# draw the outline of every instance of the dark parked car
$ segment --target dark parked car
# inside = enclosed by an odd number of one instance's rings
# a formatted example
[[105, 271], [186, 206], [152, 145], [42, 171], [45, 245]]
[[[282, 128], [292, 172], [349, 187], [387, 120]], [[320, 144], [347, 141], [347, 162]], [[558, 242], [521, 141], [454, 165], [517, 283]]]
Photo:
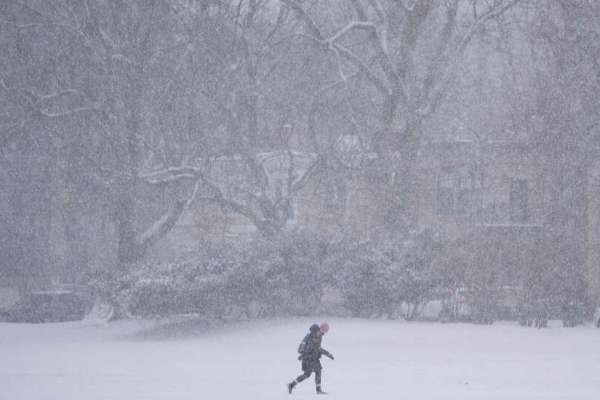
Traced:
[[81, 320], [92, 307], [93, 299], [90, 292], [86, 287], [77, 285], [62, 285], [62, 286], [33, 291], [27, 294], [23, 297], [12, 307], [4, 313], [3, 319], [8, 322], [27, 322], [32, 323], [59, 322]]

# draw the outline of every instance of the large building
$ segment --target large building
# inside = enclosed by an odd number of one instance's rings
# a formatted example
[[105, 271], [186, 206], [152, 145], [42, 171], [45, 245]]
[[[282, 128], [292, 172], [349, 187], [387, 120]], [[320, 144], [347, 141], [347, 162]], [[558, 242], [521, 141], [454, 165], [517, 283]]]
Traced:
[[[584, 263], [596, 297], [599, 291], [598, 262], [600, 258], [600, 210], [598, 174], [590, 176], [587, 187], [577, 187], [584, 195], [584, 202], [569, 205], [579, 209], [571, 223], [551, 216], [564, 212], [564, 205], [556, 206], [561, 200], [554, 195], [551, 181], [535, 148], [526, 141], [449, 141], [428, 142], [421, 146], [415, 172], [417, 179], [411, 212], [413, 227], [433, 229], [448, 243], [463, 246], [467, 243], [478, 251], [480, 259], [514, 277], [534, 264], [540, 266], [558, 261], [548, 248], [558, 224], [573, 224], [574, 228], [561, 251], [569, 253], [569, 257], [560, 258], [562, 263]], [[291, 215], [287, 228], [299, 227], [325, 234], [343, 234], [365, 239], [374, 238], [394, 216], [393, 199], [398, 193], [397, 177], [394, 170], [368, 153], [352, 158], [353, 164], [316, 178], [293, 198]], [[224, 211], [213, 204], [197, 203], [160, 247], [164, 249], [192, 249], [202, 239], [237, 240], [248, 239], [257, 233], [256, 227], [246, 218], [236, 213]], [[262, 154], [261, 158], [265, 163], [273, 196], [284, 190], [289, 168], [289, 153], [281, 151]], [[307, 167], [314, 156], [294, 152], [294, 163]], [[234, 161], [222, 161], [230, 165], [228, 174], [235, 177]]]
[[[544, 167], [533, 146], [525, 141], [502, 141], [488, 142], [448, 140], [427, 142], [421, 146], [415, 169], [416, 182], [411, 211], [413, 227], [433, 229], [452, 247], [469, 245], [478, 249], [480, 258], [489, 264], [516, 274], [535, 263], [553, 263], [560, 254], [547, 250], [550, 234], [558, 227], [571, 230], [564, 247], [571, 256], [560, 262], [584, 263], [598, 303], [600, 303], [600, 164], [593, 167], [586, 178], [587, 184], [577, 188], [583, 195], [583, 201], [566, 205], [576, 210], [573, 223], [554, 218], [556, 214], [565, 214], [564, 209], [556, 206], [561, 200], [555, 196]], [[344, 138], [340, 146], [350, 154], [333, 172], [319, 175], [293, 197], [287, 228], [306, 228], [326, 235], [343, 234], [365, 239], [375, 238], [385, 225], [394, 222], [395, 212], [393, 205], [400, 188], [395, 170], [371, 153], [357, 151], [353, 138]], [[208, 202], [197, 200], [190, 208], [171, 232], [155, 246], [150, 256], [168, 259], [196, 249], [205, 240], [246, 240], [257, 234], [257, 228], [246, 217]], [[14, 237], [5, 229], [2, 235], [3, 263], [0, 272], [4, 289], [0, 289], [0, 296], [12, 296], [16, 285], [25, 289], [38, 278], [22, 271], [37, 271], [41, 268], [49, 271], [76, 270], [76, 265], [67, 266], [72, 258], [66, 230], [69, 225], [66, 215], [50, 212], [49, 227], [37, 242], [37, 249], [44, 249], [45, 257], [22, 257], [13, 252], [27, 249], [10, 242]], [[82, 253], [77, 262], [105, 265], [114, 264], [115, 232], [109, 221], [90, 214], [86, 225], [90, 230], [77, 235], [89, 235], [88, 246], [77, 250]], [[259, 155], [269, 177], [269, 197], [285, 196], [291, 158], [298, 176], [311, 165], [314, 155], [297, 152], [274, 151]], [[223, 157], [214, 165], [215, 178], [229, 180], [234, 183], [243, 178], [243, 162], [235, 157]], [[0, 197], [0, 208], [10, 215], [9, 193], [4, 191]], [[18, 228], [25, 233], [34, 233], [35, 229], [26, 226]], [[51, 201], [64, 201], [62, 196], [50, 196]], [[40, 202], [45, 208], [60, 205]], [[34, 263], [33, 267], [23, 268], [23, 262]], [[52, 266], [40, 266], [46, 262]]]

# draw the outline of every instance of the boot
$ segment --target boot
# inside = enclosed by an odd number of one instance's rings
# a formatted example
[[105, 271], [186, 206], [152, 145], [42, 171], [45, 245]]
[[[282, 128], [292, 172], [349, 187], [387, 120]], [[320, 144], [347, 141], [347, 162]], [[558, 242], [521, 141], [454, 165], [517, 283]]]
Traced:
[[323, 395], [328, 394], [322, 390], [320, 385], [317, 385], [316, 388], [316, 393], [320, 395], [322, 394]]
[[294, 387], [295, 387], [296, 383], [296, 381], [294, 381], [292, 382], [287, 384], [288, 393], [291, 394]]

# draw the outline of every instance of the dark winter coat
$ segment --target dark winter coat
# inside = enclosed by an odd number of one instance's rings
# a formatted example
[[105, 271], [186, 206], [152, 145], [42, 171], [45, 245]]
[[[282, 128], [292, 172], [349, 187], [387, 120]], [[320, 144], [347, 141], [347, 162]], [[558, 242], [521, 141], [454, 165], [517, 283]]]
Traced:
[[301, 355], [297, 358], [302, 361], [302, 370], [306, 372], [311, 371], [319, 371], [323, 368], [320, 362], [321, 355], [325, 355], [330, 358], [334, 358], [329, 352], [321, 347], [322, 336], [317, 336], [314, 331], [305, 336], [300, 345], [298, 351]]

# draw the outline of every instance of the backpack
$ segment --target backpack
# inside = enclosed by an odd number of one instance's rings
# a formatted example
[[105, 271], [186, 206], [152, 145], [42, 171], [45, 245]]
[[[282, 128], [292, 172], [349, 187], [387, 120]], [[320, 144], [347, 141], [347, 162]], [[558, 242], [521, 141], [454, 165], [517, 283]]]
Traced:
[[307, 334], [302, 340], [299, 345], [298, 348], [298, 353], [302, 355], [307, 350], [307, 346], [308, 342], [310, 339], [310, 334]]

